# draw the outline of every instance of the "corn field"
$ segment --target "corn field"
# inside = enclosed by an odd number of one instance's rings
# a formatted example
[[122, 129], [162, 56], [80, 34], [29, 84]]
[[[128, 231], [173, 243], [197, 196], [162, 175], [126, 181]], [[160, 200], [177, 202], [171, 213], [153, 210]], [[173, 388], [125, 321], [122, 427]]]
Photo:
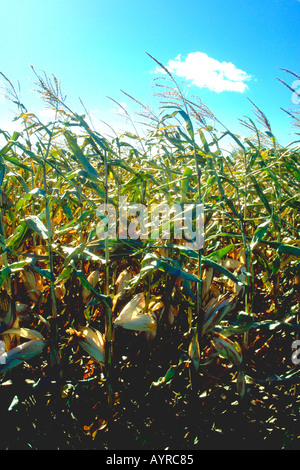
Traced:
[[[0, 353], [0, 449], [127, 449], [298, 448], [299, 378], [298, 358], [292, 346], [299, 336], [300, 268], [300, 191], [299, 140], [285, 147], [280, 146], [264, 113], [253, 102], [255, 117], [241, 121], [249, 137], [241, 138], [227, 129], [199, 99], [186, 99], [174, 78], [162, 64], [150, 56], [166, 73], [156, 84], [159, 109], [155, 112], [132, 96], [125, 94], [137, 107], [138, 125], [130, 115], [126, 116], [133, 130], [118, 134], [110, 127], [111, 137], [105, 137], [95, 130], [86, 110], [81, 114], [70, 109], [56, 77], [34, 71], [36, 91], [53, 113], [53, 120], [45, 124], [22, 103], [12, 82], [4, 74], [7, 98], [15, 103], [22, 132], [0, 132], [5, 143], [0, 152], [0, 289], [0, 333], [4, 346]], [[193, 250], [184, 238], [177, 240], [172, 235], [176, 219], [172, 219], [169, 239], [134, 236], [130, 238], [99, 236], [100, 206], [115, 208], [117, 214], [122, 196], [131, 205], [201, 205], [204, 209], [204, 245]], [[297, 129], [297, 113], [290, 116]], [[232, 150], [223, 149], [224, 142], [231, 143]], [[136, 219], [128, 214], [127, 223]]]

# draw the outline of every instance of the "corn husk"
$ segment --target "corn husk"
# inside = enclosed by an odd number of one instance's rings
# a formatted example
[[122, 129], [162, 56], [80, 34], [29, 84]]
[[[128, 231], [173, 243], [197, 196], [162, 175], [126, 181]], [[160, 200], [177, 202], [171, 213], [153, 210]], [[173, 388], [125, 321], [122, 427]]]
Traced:
[[241, 368], [238, 372], [237, 375], [236, 383], [237, 387], [237, 393], [239, 394], [239, 398], [242, 400], [244, 398], [246, 391], [246, 384], [244, 372]]
[[31, 251], [36, 254], [39, 255], [47, 255], [47, 247], [43, 245], [38, 245], [34, 247], [31, 247]]
[[151, 313], [145, 311], [146, 307], [145, 297], [143, 293], [139, 293], [134, 296], [125, 306], [122, 310], [118, 317], [115, 319], [114, 324], [115, 328], [120, 326], [126, 329], [134, 330], [139, 331], [152, 331], [157, 329], [157, 322], [155, 317]]
[[2, 354], [0, 360], [0, 375], [27, 361], [42, 353], [46, 345], [46, 341], [42, 339], [38, 340], [31, 340], [25, 343], [21, 344], [14, 348]]
[[19, 328], [19, 316], [17, 316], [15, 306], [12, 300], [6, 291], [2, 290], [0, 294], [0, 325], [3, 332], [3, 339], [6, 349], [9, 350], [18, 344], [19, 339], [13, 334], [6, 333], [6, 330], [13, 328]]
[[150, 299], [148, 306], [150, 311], [152, 312], [156, 312], [164, 307], [164, 303], [160, 300], [160, 296], [159, 298], [154, 297], [153, 299]]
[[239, 344], [230, 340], [222, 335], [218, 333], [216, 333], [212, 341], [213, 344], [219, 356], [224, 358], [228, 360], [233, 364], [237, 366], [241, 364], [243, 359], [242, 352], [241, 348]]
[[[237, 270], [235, 274], [243, 283], [245, 283], [247, 279], [246, 273], [246, 269], [243, 265], [239, 270]], [[244, 293], [245, 291], [245, 286], [243, 285], [239, 285], [236, 283], [234, 283], [233, 290], [234, 293], [239, 294], [240, 292]]]
[[167, 255], [167, 251], [165, 247], [160, 245], [165, 245], [165, 240], [161, 239], [156, 243], [156, 246], [158, 246], [155, 251], [161, 257], [165, 258]]
[[172, 304], [169, 306], [167, 318], [169, 325], [173, 325], [174, 322], [179, 310], [179, 305], [172, 305]]
[[3, 289], [0, 293], [0, 321], [1, 325], [5, 327], [6, 329], [10, 328], [14, 325], [16, 318], [15, 310], [11, 298], [8, 293], [4, 290]]
[[206, 334], [214, 328], [224, 317], [227, 314], [235, 308], [237, 301], [237, 296], [227, 293], [216, 298], [218, 299], [213, 298], [208, 304], [205, 309], [204, 314], [204, 318], [202, 331], [202, 335]]
[[[89, 274], [87, 280], [92, 287], [95, 288], [98, 282], [100, 277], [100, 273], [98, 269], [96, 269], [96, 270]], [[87, 288], [84, 285], [82, 288], [82, 294], [83, 302], [85, 303], [88, 301], [92, 294], [92, 291]]]
[[124, 269], [119, 275], [115, 283], [116, 287], [116, 294], [120, 294], [121, 293], [125, 290], [126, 286], [126, 285], [133, 277], [132, 271], [129, 269]]
[[37, 340], [44, 339], [41, 333], [35, 330], [34, 330], [27, 328], [12, 328], [8, 330], [7, 330], [1, 334], [11, 334], [18, 335], [24, 338], [31, 340]]
[[239, 258], [240, 262], [244, 265], [246, 265], [246, 256], [245, 251], [244, 249], [240, 249], [239, 254]]
[[210, 268], [205, 269], [203, 277], [202, 294], [202, 299], [205, 299], [210, 289], [212, 282], [214, 272], [213, 268], [209, 267]]
[[38, 277], [36, 273], [29, 268], [28, 268], [23, 271], [22, 272], [22, 277], [26, 291], [31, 300], [32, 300], [36, 303], [38, 301], [41, 294], [40, 285], [39, 287]]
[[[236, 295], [242, 292], [244, 295], [245, 290], [245, 286], [243, 284], [239, 284], [230, 279], [228, 283], [228, 285]], [[241, 282], [241, 283], [245, 283], [247, 279], [246, 272], [246, 267], [243, 265], [242, 264], [239, 268], [234, 271], [235, 276], [242, 281]]]
[[55, 288], [55, 295], [56, 299], [60, 301], [64, 298], [66, 291], [65, 285], [63, 283], [58, 285]]
[[239, 261], [228, 257], [223, 260], [222, 261], [221, 263], [223, 267], [229, 270], [232, 269], [232, 270], [236, 270], [241, 268], [243, 264]]
[[200, 359], [201, 355], [199, 343], [197, 337], [195, 333], [193, 332], [192, 338], [189, 347], [188, 352], [190, 359], [191, 359], [196, 371], [198, 370], [200, 363]]
[[19, 316], [21, 316], [27, 309], [28, 307], [29, 306], [18, 301], [16, 302], [15, 303], [16, 315]]
[[97, 330], [89, 327], [83, 327], [78, 331], [71, 328], [66, 331], [73, 336], [77, 340], [80, 347], [86, 351], [92, 358], [94, 360], [98, 363], [103, 364], [105, 363], [105, 340], [101, 333]]
[[217, 285], [213, 282], [212, 283], [210, 289], [210, 290], [212, 294], [215, 298], [219, 297], [221, 295], [221, 291]]
[[[161, 311], [164, 307], [164, 303], [158, 299], [160, 299], [161, 298], [153, 298], [153, 300], [150, 300], [148, 307], [149, 307], [149, 312], [153, 317], [156, 322], [157, 322]], [[157, 329], [152, 329], [154, 330], [149, 330], [145, 332], [145, 337], [148, 344], [151, 344], [154, 339], [155, 338], [157, 333]]]

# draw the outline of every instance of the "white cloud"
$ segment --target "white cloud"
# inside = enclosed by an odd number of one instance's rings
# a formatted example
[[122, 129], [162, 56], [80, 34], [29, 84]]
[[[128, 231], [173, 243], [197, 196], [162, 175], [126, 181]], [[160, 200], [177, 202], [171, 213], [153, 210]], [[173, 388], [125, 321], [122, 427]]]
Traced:
[[37, 117], [42, 121], [40, 122], [46, 123], [47, 121], [51, 121], [55, 119], [55, 111], [51, 108], [43, 108], [45, 109], [41, 109], [36, 112]]
[[126, 115], [127, 107], [127, 106], [126, 102], [119, 102], [120, 106], [115, 105], [117, 106], [115, 107], [110, 109], [109, 112], [121, 115]]
[[[250, 80], [252, 78], [246, 72], [237, 68], [232, 62], [221, 62], [208, 56], [206, 53], [200, 52], [193, 52], [195, 53], [190, 53], [183, 59], [179, 54], [174, 60], [170, 60], [167, 65], [168, 70], [173, 74], [192, 82], [191, 84], [201, 88], [207, 88], [212, 91], [219, 93], [225, 91], [233, 91], [243, 93], [248, 87], [245, 82]], [[156, 72], [161, 71], [157, 66]]]

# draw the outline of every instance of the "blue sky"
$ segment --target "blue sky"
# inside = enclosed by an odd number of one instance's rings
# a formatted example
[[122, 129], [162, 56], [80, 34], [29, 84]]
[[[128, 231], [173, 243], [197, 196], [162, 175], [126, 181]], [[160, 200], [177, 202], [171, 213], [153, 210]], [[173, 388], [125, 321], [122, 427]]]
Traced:
[[[295, 79], [279, 69], [284, 68], [299, 73], [300, 34], [300, 0], [189, 0], [185, 2], [177, 0], [53, 0], [46, 2], [34, 0], [2, 0], [2, 15], [0, 45], [0, 70], [7, 75], [14, 84], [21, 83], [21, 97], [28, 109], [40, 113], [47, 120], [47, 112], [41, 112], [43, 104], [32, 91], [34, 79], [30, 64], [39, 72], [44, 70], [57, 76], [72, 108], [79, 112], [83, 111], [77, 97], [81, 98], [97, 123], [103, 120], [115, 127], [123, 125], [109, 96], [123, 104], [130, 113], [137, 109], [134, 103], [121, 93], [120, 88], [157, 111], [160, 101], [154, 97], [153, 80], [156, 76], [156, 64], [146, 55], [146, 51], [170, 68], [179, 83], [184, 82], [183, 87], [190, 97], [198, 96], [232, 132], [247, 133], [239, 124], [239, 120], [247, 116], [254, 118], [253, 108], [247, 98], [251, 99], [268, 117], [274, 133], [282, 144], [290, 142], [295, 131], [289, 119], [279, 108], [291, 109], [292, 103], [292, 93], [275, 79], [279, 77], [292, 85]], [[13, 116], [14, 106], [0, 98], [0, 128], [12, 129], [10, 122]]]

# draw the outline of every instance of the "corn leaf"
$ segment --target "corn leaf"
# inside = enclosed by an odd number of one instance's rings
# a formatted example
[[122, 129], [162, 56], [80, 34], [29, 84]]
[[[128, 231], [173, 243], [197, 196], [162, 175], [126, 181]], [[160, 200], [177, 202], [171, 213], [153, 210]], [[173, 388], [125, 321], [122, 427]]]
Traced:
[[48, 230], [44, 224], [40, 219], [38, 216], [33, 215], [26, 217], [24, 220], [28, 227], [38, 234], [43, 240], [47, 240], [49, 239], [49, 235]]
[[100, 178], [98, 174], [85, 155], [77, 143], [76, 139], [72, 136], [70, 132], [66, 131], [65, 130], [64, 134], [70, 149], [73, 153], [77, 161], [81, 164], [84, 169], [91, 177], [96, 179], [99, 180]]

